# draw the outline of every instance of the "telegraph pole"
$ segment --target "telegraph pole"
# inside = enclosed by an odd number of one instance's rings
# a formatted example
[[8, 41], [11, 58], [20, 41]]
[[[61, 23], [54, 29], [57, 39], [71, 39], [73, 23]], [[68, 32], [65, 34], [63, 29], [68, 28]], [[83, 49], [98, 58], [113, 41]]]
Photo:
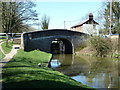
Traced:
[[112, 0], [110, 0], [110, 24], [109, 35], [113, 34], [112, 33], [111, 31], [112, 29]]
[[65, 20], [64, 23], [64, 29], [66, 28], [66, 24], [65, 26], [66, 22]]

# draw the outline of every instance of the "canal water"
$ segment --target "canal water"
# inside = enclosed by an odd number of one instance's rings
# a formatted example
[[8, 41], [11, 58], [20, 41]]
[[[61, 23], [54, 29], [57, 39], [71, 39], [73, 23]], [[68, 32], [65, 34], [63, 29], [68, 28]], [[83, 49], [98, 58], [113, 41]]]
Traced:
[[73, 79], [84, 84], [94, 88], [120, 88], [120, 73], [119, 71], [120, 67], [119, 68], [120, 61], [119, 63], [118, 59], [105, 58], [92, 57], [88, 56], [84, 56], [80, 55], [78, 56], [70, 54], [62, 54], [58, 55], [53, 55], [53, 58], [51, 62], [51, 68], [71, 77]]

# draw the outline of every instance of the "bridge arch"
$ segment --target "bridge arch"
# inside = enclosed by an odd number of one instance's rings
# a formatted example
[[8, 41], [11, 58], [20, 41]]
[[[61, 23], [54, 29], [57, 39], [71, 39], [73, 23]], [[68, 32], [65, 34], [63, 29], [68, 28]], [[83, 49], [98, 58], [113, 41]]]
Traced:
[[52, 40], [51, 43], [50, 49], [51, 47], [51, 53], [54, 54], [58, 54], [62, 53], [67, 54], [72, 54], [73, 52], [73, 44], [71, 43], [72, 42], [67, 39], [63, 38], [56, 38]]
[[[63, 44], [63, 48], [64, 46], [63, 52], [67, 54], [71, 54], [75, 52], [75, 50], [81, 46], [82, 45], [84, 45], [84, 41], [85, 41], [87, 35], [85, 33], [74, 31], [62, 29], [53, 29], [49, 30], [39, 31], [28, 32], [24, 33], [23, 36], [23, 46], [24, 50], [28, 52], [33, 50], [37, 50], [44, 51], [44, 52], [51, 53], [51, 51], [53, 51], [54, 44], [52, 43], [59, 42], [64, 43]], [[61, 43], [57, 43], [59, 44]], [[55, 47], [57, 47], [56, 45]]]

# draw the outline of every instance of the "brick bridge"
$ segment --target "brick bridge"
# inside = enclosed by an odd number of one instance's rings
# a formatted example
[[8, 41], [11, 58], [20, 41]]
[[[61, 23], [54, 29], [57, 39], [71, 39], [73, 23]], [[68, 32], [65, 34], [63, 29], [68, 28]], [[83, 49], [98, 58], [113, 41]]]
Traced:
[[23, 36], [23, 42], [24, 50], [27, 51], [31, 51], [37, 49], [38, 49], [45, 52], [51, 53], [55, 54], [53, 53], [62, 53], [60, 52], [64, 53], [69, 54], [75, 53], [73, 52], [82, 45], [84, 44], [84, 40], [87, 38], [84, 38], [88, 35], [85, 34], [80, 32], [74, 31], [63, 29], [50, 29], [52, 30], [37, 31], [24, 33]]

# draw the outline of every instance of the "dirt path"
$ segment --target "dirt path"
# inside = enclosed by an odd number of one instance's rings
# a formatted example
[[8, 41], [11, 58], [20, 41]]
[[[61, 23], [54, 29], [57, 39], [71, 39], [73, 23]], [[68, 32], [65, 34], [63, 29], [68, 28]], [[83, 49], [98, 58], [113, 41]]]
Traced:
[[1, 46], [2, 43], [4, 43], [4, 42], [0, 42], [0, 49], [3, 54], [6, 55], [4, 51]]
[[17, 51], [20, 46], [21, 45], [13, 45], [11, 52], [9, 54], [5, 54], [7, 55], [0, 61], [0, 68], [2, 68], [5, 64], [11, 60], [13, 56], [17, 53]]

